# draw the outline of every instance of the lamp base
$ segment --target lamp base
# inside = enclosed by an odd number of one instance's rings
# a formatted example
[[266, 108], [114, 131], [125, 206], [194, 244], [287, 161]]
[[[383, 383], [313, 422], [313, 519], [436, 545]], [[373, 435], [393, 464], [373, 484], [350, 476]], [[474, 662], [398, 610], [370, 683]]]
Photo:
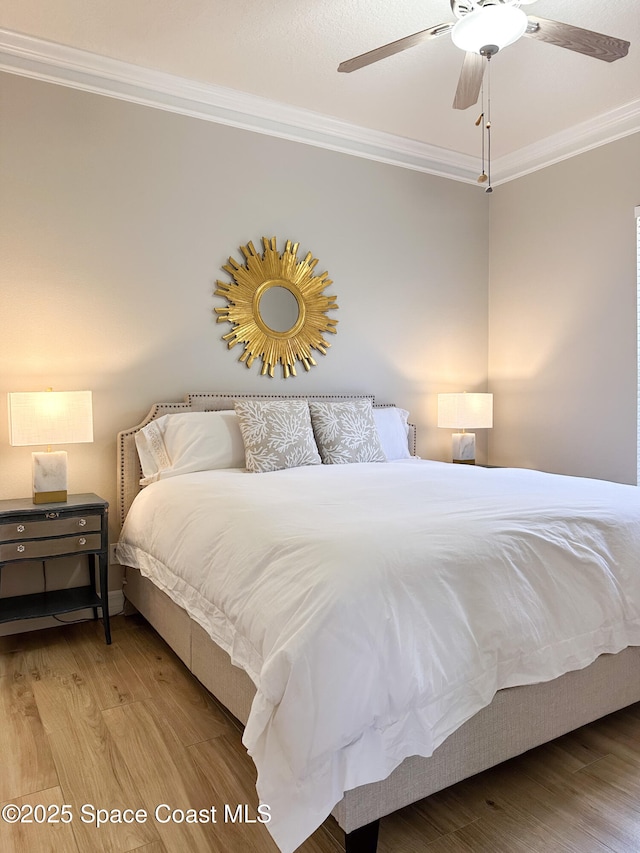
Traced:
[[52, 452], [33, 452], [32, 457], [33, 491], [33, 504], [39, 504], [67, 501], [67, 451], [54, 451]]
[[464, 432], [462, 433], [453, 433], [452, 438], [452, 458], [454, 463], [471, 464], [475, 464], [475, 434]]
[[40, 504], [62, 502], [67, 502], [68, 498], [67, 490], [59, 490], [61, 491], [38, 492], [33, 492], [33, 504]]

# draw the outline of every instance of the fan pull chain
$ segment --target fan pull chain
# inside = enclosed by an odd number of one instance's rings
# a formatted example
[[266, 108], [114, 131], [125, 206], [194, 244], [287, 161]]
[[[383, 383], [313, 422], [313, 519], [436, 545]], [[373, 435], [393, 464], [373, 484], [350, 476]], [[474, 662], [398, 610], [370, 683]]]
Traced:
[[[497, 45], [486, 45], [480, 49], [480, 55], [486, 58], [488, 65], [486, 74], [487, 80], [487, 102], [485, 110], [484, 74], [481, 82], [482, 102], [482, 112], [476, 123], [477, 126], [484, 121], [482, 132], [482, 174], [477, 178], [478, 183], [488, 183], [485, 193], [492, 193], [493, 191], [491, 184], [491, 69], [490, 60], [498, 51]], [[485, 173], [485, 132], [486, 134], [486, 164], [487, 168]]]
[[489, 184], [485, 191], [487, 193], [493, 193], [493, 188], [491, 185], [491, 58], [490, 54], [487, 58], [487, 177]]
[[481, 109], [482, 111], [475, 123], [476, 128], [481, 125], [481, 153], [482, 171], [480, 175], [477, 179], [477, 182], [481, 184], [487, 181], [487, 176], [485, 172], [485, 131], [484, 124], [485, 110], [484, 87], [484, 80], [481, 85]]
[[486, 123], [487, 145], [487, 173], [488, 185], [485, 191], [487, 193], [492, 193], [493, 191], [491, 184], [491, 60], [491, 54], [487, 54], [487, 119]]

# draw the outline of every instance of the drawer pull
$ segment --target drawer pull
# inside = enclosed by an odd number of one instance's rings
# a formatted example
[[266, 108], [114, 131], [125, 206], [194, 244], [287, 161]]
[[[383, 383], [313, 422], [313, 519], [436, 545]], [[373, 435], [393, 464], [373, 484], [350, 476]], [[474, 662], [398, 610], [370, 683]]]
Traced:
[[24, 524], [20, 524], [18, 525], [17, 526], [17, 532], [21, 533], [24, 532], [25, 528]]
[[86, 537], [80, 537], [79, 540], [79, 544], [82, 546], [86, 545], [87, 540]]
[[82, 527], [86, 526], [86, 522], [87, 523], [85, 518], [79, 518], [78, 523], [80, 527]]
[[21, 553], [25, 551], [25, 546], [22, 544], [21, 544], [17, 546], [17, 552]]
[[58, 512], [47, 512], [44, 516], [48, 519], [55, 519], [59, 517], [60, 513]]

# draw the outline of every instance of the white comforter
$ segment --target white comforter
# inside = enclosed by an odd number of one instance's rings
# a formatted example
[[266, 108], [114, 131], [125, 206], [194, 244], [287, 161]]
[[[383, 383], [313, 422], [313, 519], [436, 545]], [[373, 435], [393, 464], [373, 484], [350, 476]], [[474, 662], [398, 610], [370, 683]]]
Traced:
[[636, 487], [514, 469], [495, 469], [413, 461], [400, 463], [314, 466], [257, 475], [233, 470], [188, 474], [155, 483], [141, 492], [130, 511], [117, 549], [121, 562], [137, 567], [190, 613], [250, 676], [258, 688], [243, 740], [257, 767], [259, 799], [271, 807], [270, 831], [282, 851], [291, 853], [325, 818], [347, 789], [386, 777], [409, 754], [429, 756], [446, 737], [490, 701], [499, 688], [547, 680], [585, 666], [601, 654], [640, 644], [640, 493]]

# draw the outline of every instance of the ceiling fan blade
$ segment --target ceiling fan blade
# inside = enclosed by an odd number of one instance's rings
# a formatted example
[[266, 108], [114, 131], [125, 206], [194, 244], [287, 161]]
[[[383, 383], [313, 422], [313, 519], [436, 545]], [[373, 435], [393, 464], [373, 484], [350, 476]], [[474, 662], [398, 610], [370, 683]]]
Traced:
[[612, 37], [564, 23], [534, 16], [528, 16], [529, 25], [525, 35], [531, 38], [543, 41], [608, 62], [612, 62], [627, 55], [630, 43], [624, 40]]
[[466, 52], [461, 71], [453, 104], [453, 108], [462, 110], [466, 109], [476, 103], [479, 96], [486, 64], [486, 59], [482, 56], [473, 52]]
[[351, 72], [420, 44], [428, 40], [439, 37], [448, 33], [452, 30], [455, 24], [453, 22], [435, 26], [408, 36], [365, 53], [343, 62], [338, 67], [338, 72]]

